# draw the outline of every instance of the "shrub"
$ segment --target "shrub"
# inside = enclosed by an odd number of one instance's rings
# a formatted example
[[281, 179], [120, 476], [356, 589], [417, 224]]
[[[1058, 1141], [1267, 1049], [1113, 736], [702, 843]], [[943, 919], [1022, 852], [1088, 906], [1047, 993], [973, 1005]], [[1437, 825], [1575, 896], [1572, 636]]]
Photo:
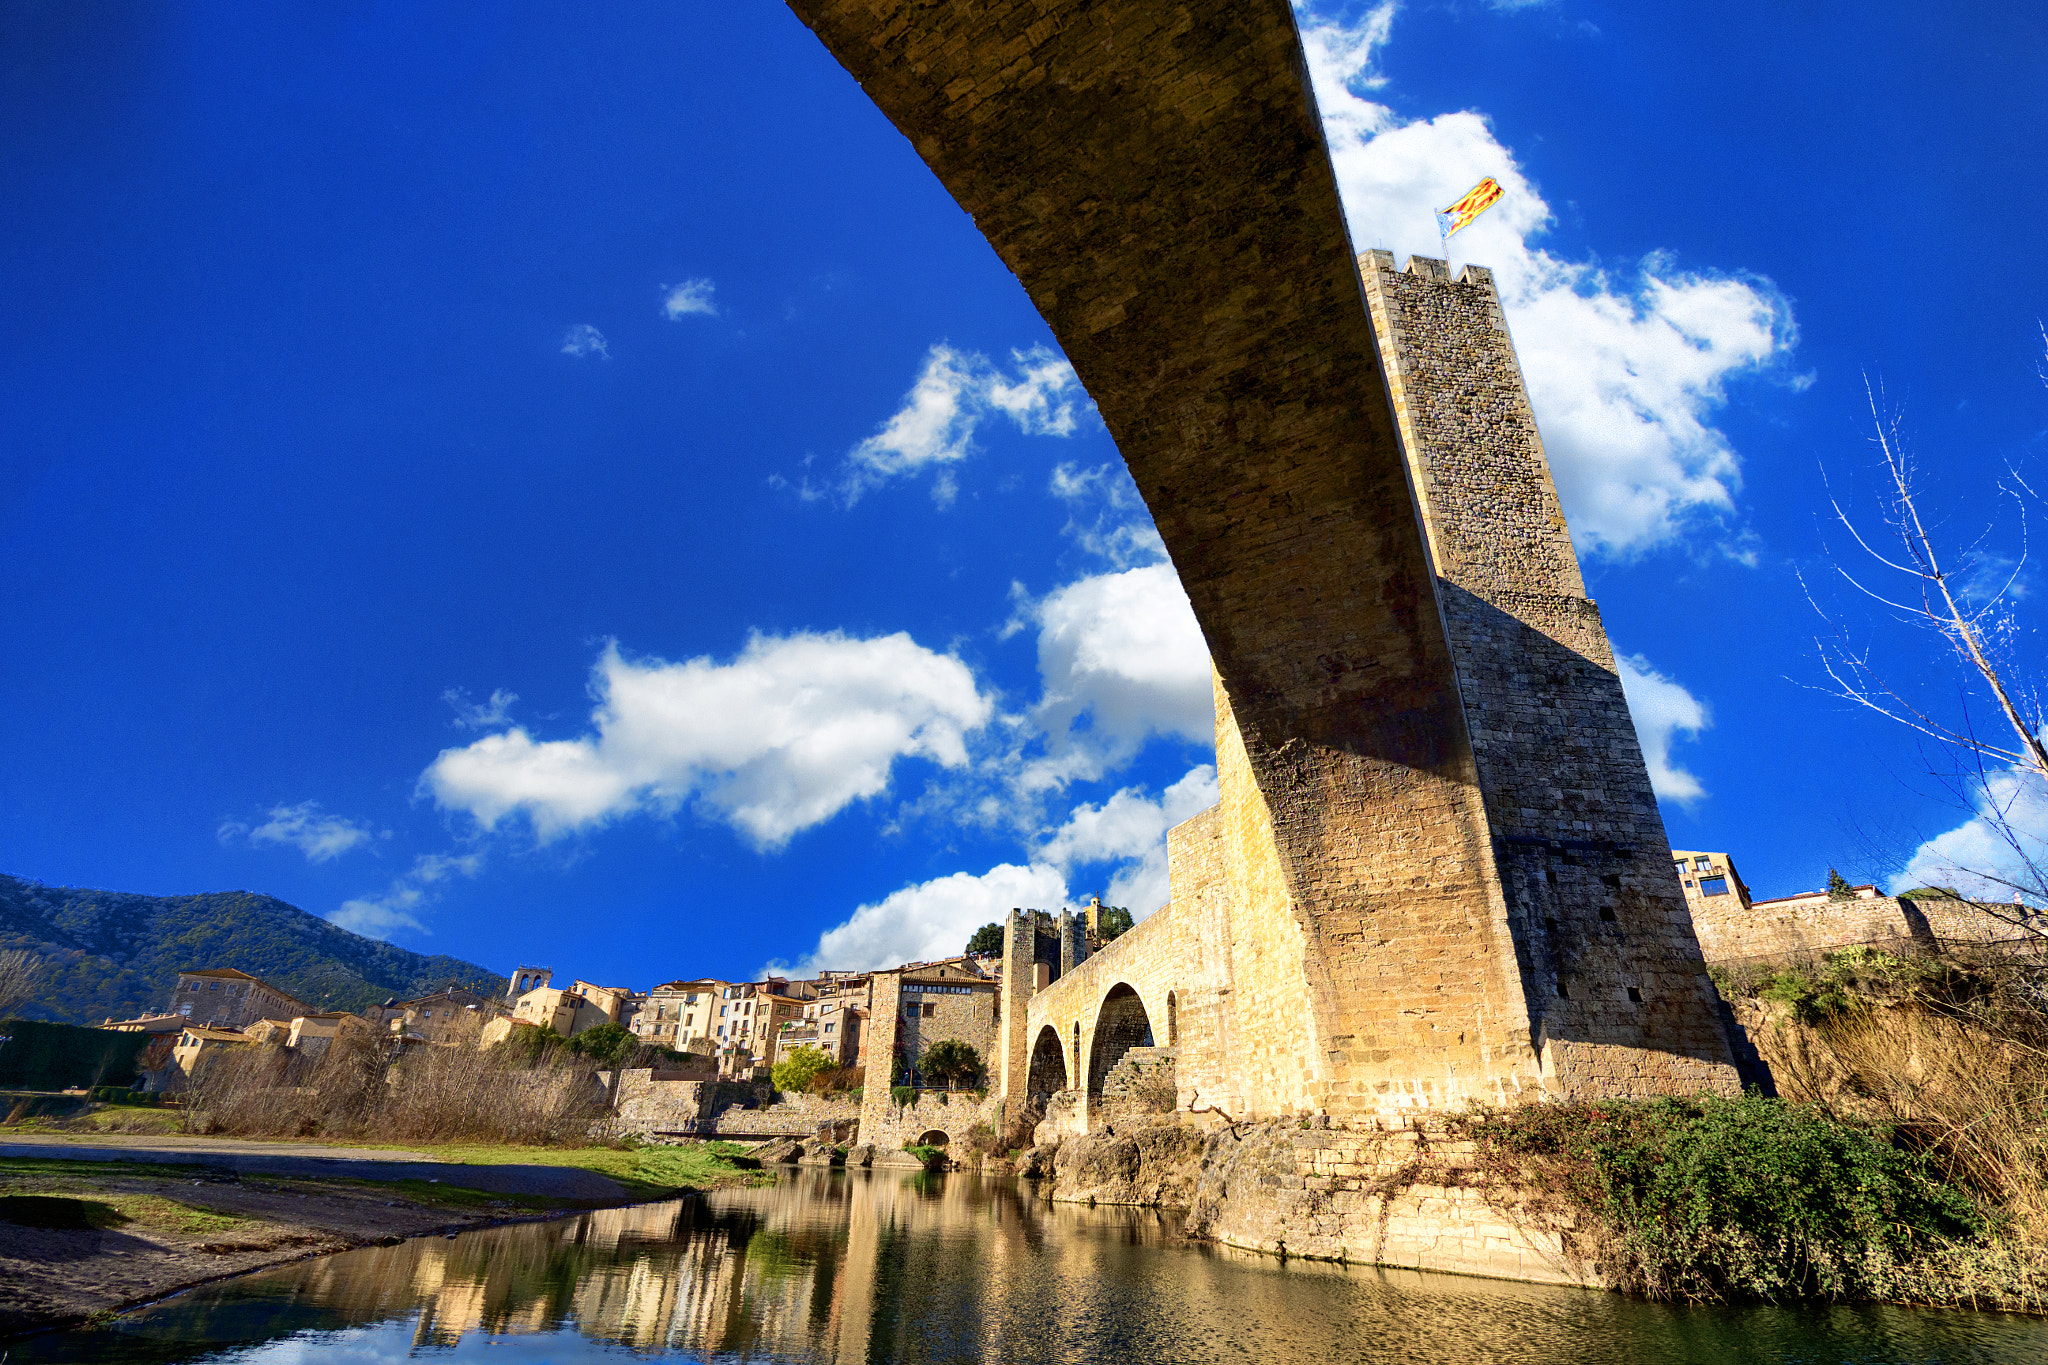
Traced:
[[616, 1068], [631, 1060], [643, 1045], [631, 1031], [616, 1023], [599, 1025], [568, 1038], [567, 1046], [571, 1052], [586, 1058], [603, 1067]]
[[488, 1049], [421, 1048], [390, 1064], [376, 1039], [343, 1033], [318, 1057], [295, 1056], [281, 1048], [257, 1045], [229, 1049], [207, 1056], [192, 1079], [184, 1110], [193, 1130], [260, 1136], [314, 1136], [405, 1141], [490, 1141], [555, 1145], [583, 1141], [606, 1110], [606, 1095], [592, 1078], [589, 1064], [564, 1048], [544, 1048], [537, 1058], [511, 1046]]
[[1616, 1285], [1656, 1297], [1698, 1299], [1929, 1298], [1934, 1259], [1987, 1232], [1987, 1219], [1967, 1193], [1938, 1179], [1922, 1156], [1902, 1150], [1884, 1126], [1843, 1122], [1813, 1109], [1752, 1094], [1741, 1098], [1533, 1105], [1509, 1110], [1475, 1110], [1455, 1126], [1480, 1144], [1482, 1165], [1498, 1180], [1553, 1196], [1594, 1226], [1598, 1267]]
[[806, 1045], [792, 1050], [785, 1060], [774, 1065], [771, 1070], [771, 1080], [777, 1090], [785, 1092], [801, 1092], [811, 1089], [818, 1076], [833, 1069], [831, 1059], [820, 1048]]
[[891, 1099], [898, 1106], [906, 1106], [915, 1102], [916, 1092], [913, 1087], [900, 1085], [891, 1087]]
[[983, 1073], [983, 1064], [979, 1052], [971, 1045], [959, 1039], [941, 1039], [931, 1043], [924, 1051], [919, 1070], [929, 1079], [945, 1083], [949, 1088], [958, 1083], [976, 1081]]
[[902, 1149], [916, 1157], [928, 1172], [943, 1172], [948, 1164], [948, 1158], [945, 1148], [915, 1143], [905, 1143]]

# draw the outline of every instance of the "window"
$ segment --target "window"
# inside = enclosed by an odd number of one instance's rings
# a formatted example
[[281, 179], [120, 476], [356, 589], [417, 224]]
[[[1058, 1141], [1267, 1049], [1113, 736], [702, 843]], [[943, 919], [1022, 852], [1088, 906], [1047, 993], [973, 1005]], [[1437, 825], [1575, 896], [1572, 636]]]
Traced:
[[829, 1033], [833, 1032], [835, 1028], [835, 1024], [829, 1022], [824, 1025], [824, 1032]]
[[1699, 888], [1704, 895], [1711, 896], [1716, 896], [1729, 894], [1726, 876], [1702, 877], [1699, 883]]
[[1705, 855], [1699, 855], [1694, 860], [1694, 870], [1703, 872], [1709, 870], [1712, 866], [1710, 857]]

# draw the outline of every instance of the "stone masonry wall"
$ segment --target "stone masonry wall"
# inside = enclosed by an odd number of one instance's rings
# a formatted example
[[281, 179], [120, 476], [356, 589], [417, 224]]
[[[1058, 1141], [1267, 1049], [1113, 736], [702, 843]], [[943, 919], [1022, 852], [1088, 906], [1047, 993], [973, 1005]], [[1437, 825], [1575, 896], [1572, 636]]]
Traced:
[[875, 972], [871, 978], [867, 1042], [864, 1050], [866, 1058], [861, 1125], [863, 1132], [877, 1132], [890, 1121], [889, 1112], [893, 1107], [890, 1096], [892, 1063], [901, 1028], [902, 978], [898, 972]]
[[[933, 1043], [950, 1038], [972, 1045], [987, 1068], [999, 1060], [996, 1032], [997, 989], [990, 985], [905, 979], [901, 985], [899, 1036], [906, 1058], [916, 1065]], [[934, 1084], [930, 1077], [920, 1077], [919, 1084]]]
[[1603, 626], [1583, 582], [1490, 271], [1469, 265], [1453, 283], [1443, 262], [1417, 256], [1400, 272], [1387, 251], [1360, 256], [1366, 292], [1436, 569], [1470, 734], [1490, 820], [1508, 931], [1498, 946], [1512, 952], [1550, 1087], [1574, 1097], [1732, 1088], [1730, 1053], [1686, 903], [1671, 874], [1667, 839]]
[[1803, 957], [1853, 945], [1929, 949], [1942, 945], [1992, 943], [2022, 937], [2022, 931], [1975, 909], [1969, 903], [1941, 898], [1902, 899], [1893, 897], [1830, 899], [1822, 897], [1742, 906], [1736, 896], [1712, 898], [1693, 913], [1701, 944], [1709, 963], [1748, 958]]

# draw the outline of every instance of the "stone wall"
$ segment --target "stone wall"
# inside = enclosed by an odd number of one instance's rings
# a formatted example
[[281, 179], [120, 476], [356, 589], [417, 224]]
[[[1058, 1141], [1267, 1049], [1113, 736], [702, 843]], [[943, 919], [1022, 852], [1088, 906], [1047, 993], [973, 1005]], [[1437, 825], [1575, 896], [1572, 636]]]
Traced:
[[873, 1147], [875, 1162], [887, 1165], [903, 1156], [905, 1165], [915, 1162], [900, 1150], [933, 1130], [947, 1134], [949, 1147], [957, 1147], [977, 1124], [986, 1124], [992, 1132], [1001, 1133], [1005, 1105], [1001, 1097], [992, 1094], [978, 1099], [972, 1091], [946, 1092], [919, 1090], [911, 1104], [897, 1105], [885, 1090], [882, 1105], [863, 1104], [858, 1142]]
[[1943, 946], [1993, 943], [2021, 938], [2023, 932], [1964, 902], [1945, 898], [1804, 898], [1742, 906], [1735, 896], [1709, 898], [1693, 911], [1700, 942], [1710, 963], [1747, 959], [1806, 957], [1858, 944], [1899, 951], [1930, 950]]
[[1118, 1120], [1085, 1137], [1067, 1137], [1052, 1158], [1051, 1197], [1059, 1201], [1183, 1208], [1187, 1234], [1266, 1254], [1571, 1285], [1596, 1285], [1602, 1281], [1574, 1242], [1574, 1220], [1524, 1193], [1502, 1186], [1478, 1169], [1473, 1145], [1421, 1128], [1357, 1131], [1328, 1128], [1311, 1121], [1237, 1126], [1166, 1117]]

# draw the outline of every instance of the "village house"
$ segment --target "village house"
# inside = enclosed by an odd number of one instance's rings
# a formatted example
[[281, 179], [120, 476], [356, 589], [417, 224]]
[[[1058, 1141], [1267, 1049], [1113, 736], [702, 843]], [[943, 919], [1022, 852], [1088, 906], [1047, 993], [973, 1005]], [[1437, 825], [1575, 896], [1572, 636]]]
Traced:
[[721, 988], [711, 1023], [722, 1075], [729, 1077], [750, 1077], [773, 1062], [776, 1038], [783, 1024], [801, 1018], [803, 1005], [815, 990], [814, 984], [771, 977], [758, 982], [729, 984]]
[[575, 990], [541, 986], [519, 997], [508, 1016], [486, 1027], [482, 1041], [494, 1041], [507, 1035], [510, 1025], [523, 1024], [550, 1029], [567, 1037], [616, 1021], [607, 1011]]
[[454, 985], [437, 992], [406, 1001], [392, 999], [365, 1012], [365, 1019], [402, 1045], [476, 1046], [485, 1025], [494, 1019], [510, 1016], [510, 1008], [502, 1002]]
[[649, 992], [633, 1031], [649, 1044], [683, 1052], [714, 1054], [718, 1048], [712, 1029], [716, 1003], [723, 991], [733, 984], [715, 979], [702, 978], [668, 982]]
[[312, 1007], [264, 981], [231, 968], [181, 970], [168, 1012], [194, 1023], [217, 1029], [238, 1029], [264, 1018], [290, 1018], [314, 1012]]
[[204, 1060], [228, 1048], [254, 1046], [254, 1042], [248, 1035], [237, 1030], [195, 1025], [183, 1029], [172, 1049], [172, 1061], [183, 1079], [189, 1079]]
[[317, 1057], [323, 1054], [336, 1038], [346, 1034], [358, 1034], [366, 1037], [374, 1035], [373, 1026], [359, 1016], [339, 1011], [301, 1015], [293, 1019], [284, 1045], [305, 1057]]

